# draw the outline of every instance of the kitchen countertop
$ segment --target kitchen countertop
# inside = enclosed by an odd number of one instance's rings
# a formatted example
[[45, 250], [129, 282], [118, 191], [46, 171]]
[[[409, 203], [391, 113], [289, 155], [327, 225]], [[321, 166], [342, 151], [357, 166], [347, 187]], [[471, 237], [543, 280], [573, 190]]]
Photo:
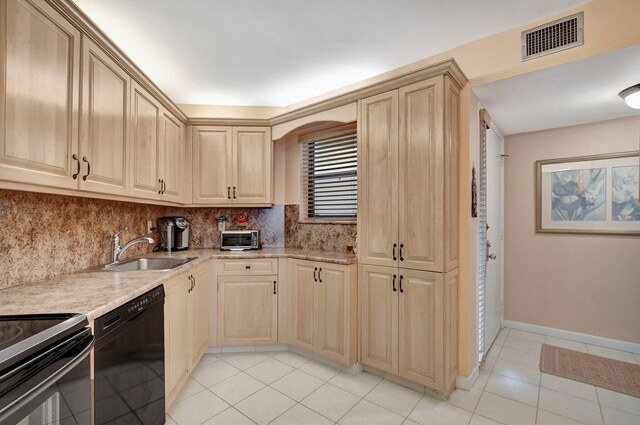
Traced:
[[78, 313], [86, 315], [90, 321], [116, 308], [179, 275], [211, 259], [291, 258], [340, 264], [353, 264], [358, 261], [353, 254], [282, 248], [265, 248], [257, 251], [222, 251], [218, 249], [196, 249], [172, 253], [160, 252], [147, 255], [144, 257], [198, 257], [197, 259], [168, 271], [103, 272], [92, 269], [56, 276], [48, 279], [0, 290], [0, 315], [14, 315], [56, 313]]

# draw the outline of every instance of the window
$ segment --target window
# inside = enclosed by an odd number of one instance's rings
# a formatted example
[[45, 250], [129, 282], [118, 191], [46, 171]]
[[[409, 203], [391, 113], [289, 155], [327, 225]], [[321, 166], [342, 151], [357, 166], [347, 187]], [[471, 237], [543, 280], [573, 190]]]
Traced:
[[301, 152], [302, 191], [301, 216], [311, 219], [338, 221], [354, 221], [357, 216], [357, 137], [355, 123], [302, 137]]

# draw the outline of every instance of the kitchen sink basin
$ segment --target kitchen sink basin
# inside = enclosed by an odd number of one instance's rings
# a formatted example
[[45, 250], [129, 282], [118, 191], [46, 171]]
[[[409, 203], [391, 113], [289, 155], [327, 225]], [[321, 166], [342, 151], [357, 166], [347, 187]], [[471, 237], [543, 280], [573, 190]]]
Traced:
[[115, 264], [109, 264], [100, 268], [101, 271], [112, 271], [116, 272], [135, 271], [167, 271], [199, 258], [197, 257], [184, 257], [180, 258], [176, 257], [157, 257], [153, 258], [141, 258], [125, 261]]

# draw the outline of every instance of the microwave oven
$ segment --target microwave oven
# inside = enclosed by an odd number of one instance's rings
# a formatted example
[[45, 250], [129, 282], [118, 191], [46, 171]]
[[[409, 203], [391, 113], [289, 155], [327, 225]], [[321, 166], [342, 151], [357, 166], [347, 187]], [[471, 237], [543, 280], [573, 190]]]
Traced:
[[261, 248], [259, 234], [259, 230], [229, 230], [221, 232], [221, 239], [220, 250], [257, 250]]

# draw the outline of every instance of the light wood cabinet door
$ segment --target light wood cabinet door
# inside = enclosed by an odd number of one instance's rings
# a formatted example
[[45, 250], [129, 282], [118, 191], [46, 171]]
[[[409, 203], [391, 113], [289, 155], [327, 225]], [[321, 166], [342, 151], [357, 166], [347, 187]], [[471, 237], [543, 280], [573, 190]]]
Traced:
[[129, 109], [130, 77], [90, 39], [83, 37], [82, 58], [83, 62], [82, 89], [82, 107], [80, 145], [80, 157], [82, 161], [82, 168], [79, 179], [79, 186], [81, 190], [120, 195], [128, 195]]
[[362, 363], [393, 374], [398, 374], [398, 269], [378, 266], [361, 265], [359, 276], [360, 287], [361, 329], [361, 349]]
[[452, 271], [444, 274], [444, 300], [443, 304], [444, 308], [444, 332], [443, 336], [444, 340], [443, 346], [444, 350], [445, 368], [444, 366], [445, 376], [445, 383], [448, 391], [452, 390], [458, 373], [458, 272], [458, 268]]
[[315, 293], [317, 282], [317, 271], [318, 267], [314, 263], [301, 260], [293, 260], [291, 263], [291, 271], [293, 287], [293, 336], [292, 334], [293, 343], [301, 348], [311, 351], [315, 351], [316, 347], [316, 297]]
[[165, 292], [165, 303], [164, 307], [165, 317], [165, 381], [167, 405], [170, 405], [177, 395], [179, 389], [187, 376], [189, 367], [188, 338], [187, 332], [188, 324], [188, 291], [189, 283], [185, 276], [181, 275], [164, 284]]
[[218, 344], [223, 345], [262, 344], [275, 344], [277, 340], [277, 274], [267, 276], [218, 276]]
[[233, 127], [233, 172], [232, 201], [239, 204], [256, 203], [272, 203], [272, 145], [270, 128], [246, 127]]
[[359, 187], [359, 225], [358, 229], [360, 260], [362, 264], [389, 266], [396, 266], [398, 255], [398, 172], [398, 91], [395, 90], [359, 101], [360, 121], [358, 127], [358, 150], [360, 154], [358, 175]]
[[233, 140], [231, 127], [194, 126], [192, 130], [193, 144], [193, 204], [231, 204], [233, 147]]
[[443, 392], [443, 381], [445, 370], [443, 351], [443, 274], [405, 269], [399, 269], [400, 276], [398, 284], [399, 300], [398, 342], [399, 350], [399, 376]]
[[131, 151], [132, 173], [132, 180], [130, 194], [134, 196], [151, 199], [160, 199], [159, 164], [159, 140], [160, 104], [143, 88], [133, 82], [131, 99], [132, 121], [132, 147]]
[[78, 182], [71, 177], [76, 171], [78, 164], [71, 156], [78, 153], [78, 122], [80, 54], [80, 32], [43, 0], [7, 0], [0, 3], [0, 61], [0, 81], [3, 86], [0, 93], [0, 179], [4, 180], [72, 189], [77, 188]]
[[441, 118], [443, 105], [442, 98], [443, 82], [442, 77], [436, 77], [400, 89], [399, 94], [400, 137], [399, 144], [399, 201], [398, 205], [399, 219], [400, 267], [432, 271], [442, 271], [443, 265], [444, 196], [443, 187], [443, 124]]
[[338, 266], [327, 263], [319, 263], [318, 277], [320, 281], [316, 284], [317, 292], [317, 353], [329, 359], [344, 363], [350, 349], [348, 336], [350, 332], [349, 326], [350, 322], [349, 318], [352, 306], [349, 302], [351, 298], [350, 289], [350, 280], [348, 267]]
[[161, 199], [169, 201], [178, 202], [182, 202], [182, 197], [184, 178], [184, 166], [183, 166], [185, 146], [183, 142], [184, 138], [184, 125], [174, 116], [169, 112], [163, 109], [160, 119], [159, 167], [159, 179], [162, 180], [161, 185]]
[[208, 338], [208, 325], [209, 321], [208, 317], [209, 313], [208, 302], [209, 298], [208, 293], [209, 283], [210, 277], [206, 266], [201, 266], [192, 273], [186, 279], [188, 283], [188, 329], [187, 327], [189, 354], [189, 365], [190, 369], [196, 366], [205, 350], [207, 346]]
[[291, 276], [293, 328], [292, 335], [293, 344], [308, 351], [316, 353], [328, 359], [347, 365], [356, 362], [357, 348], [357, 270], [355, 265], [343, 265], [302, 260], [290, 260], [289, 264]]

